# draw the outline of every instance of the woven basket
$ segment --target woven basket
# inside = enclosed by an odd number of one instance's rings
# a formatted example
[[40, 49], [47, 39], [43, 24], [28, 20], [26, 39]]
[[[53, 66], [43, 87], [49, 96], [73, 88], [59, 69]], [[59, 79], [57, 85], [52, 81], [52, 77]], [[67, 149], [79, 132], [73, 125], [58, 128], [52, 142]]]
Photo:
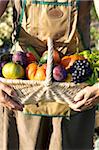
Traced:
[[73, 99], [75, 96], [77, 92], [78, 92], [85, 87], [86, 87], [87, 84], [83, 83], [78, 84], [63, 82], [58, 82], [52, 81], [52, 74], [53, 56], [53, 42], [51, 38], [48, 38], [48, 59], [47, 64], [46, 79], [45, 81], [27, 80], [17, 79], [11, 80], [13, 79], [7, 79], [0, 77], [0, 81], [9, 85], [14, 88], [17, 92], [19, 96], [18, 97], [19, 100], [24, 104], [36, 104], [41, 101], [52, 102], [56, 102], [64, 104], [68, 103], [69, 104], [73, 103]]

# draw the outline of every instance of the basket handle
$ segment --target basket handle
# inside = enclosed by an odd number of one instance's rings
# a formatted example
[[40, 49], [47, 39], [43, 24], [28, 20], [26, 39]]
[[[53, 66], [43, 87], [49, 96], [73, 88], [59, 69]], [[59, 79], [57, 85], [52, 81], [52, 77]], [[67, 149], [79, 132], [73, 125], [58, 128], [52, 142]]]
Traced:
[[53, 41], [49, 36], [47, 40], [48, 50], [48, 57], [47, 64], [46, 77], [45, 83], [47, 87], [51, 85], [52, 83], [52, 77], [53, 63], [53, 49], [54, 51], [53, 45]]

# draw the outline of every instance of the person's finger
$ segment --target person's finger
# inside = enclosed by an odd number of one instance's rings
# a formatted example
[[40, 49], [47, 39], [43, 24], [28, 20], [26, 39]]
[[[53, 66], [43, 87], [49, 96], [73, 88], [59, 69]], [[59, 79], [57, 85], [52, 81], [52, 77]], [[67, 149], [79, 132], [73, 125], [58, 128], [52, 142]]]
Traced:
[[10, 110], [17, 110], [22, 111], [23, 109], [15, 106], [15, 103], [14, 105], [11, 103], [0, 103], [0, 105], [9, 109]]
[[72, 107], [74, 106], [69, 105], [69, 107], [75, 111], [80, 112], [82, 110]]
[[14, 97], [18, 96], [16, 91], [14, 89], [7, 85], [2, 83], [1, 81], [0, 83], [0, 89], [4, 91], [10, 96], [16, 96]]
[[78, 101], [82, 100], [84, 97], [85, 91], [84, 90], [80, 90], [82, 91], [78, 92], [74, 98], [75, 103], [77, 101]]
[[[23, 107], [23, 105], [19, 100], [18, 101], [16, 97], [12, 97], [8, 95], [5, 91], [0, 90], [0, 102], [2, 103], [6, 103], [4, 102], [8, 103], [6, 102], [16, 103], [22, 107]], [[13, 99], [13, 100], [12, 101], [12, 99]]]
[[11, 109], [15, 110], [19, 110], [22, 111], [23, 109], [23, 107], [22, 107], [18, 104], [15, 102], [11, 100], [6, 102], [1, 104], [3, 104], [3, 105], [11, 110]]
[[81, 110], [79, 109], [74, 109], [74, 111], [81, 112]]
[[20, 104], [16, 102], [18, 101], [14, 101], [8, 94], [3, 91], [0, 90], [0, 103], [2, 103], [8, 106], [9, 107], [14, 108], [12, 109], [23, 110], [23, 104]]
[[85, 99], [82, 100], [75, 103], [71, 103], [69, 106], [73, 109], [78, 109], [78, 111], [80, 111], [80, 107], [84, 105], [86, 101]]
[[0, 106], [8, 108], [9, 110], [13, 109], [13, 108], [6, 104], [2, 103], [0, 103]]
[[94, 107], [96, 103], [95, 102], [95, 97], [94, 99], [92, 98], [91, 98], [85, 102], [84, 106], [81, 107], [81, 111], [88, 109], [90, 109]]
[[16, 102], [18, 101], [15, 101], [9, 98], [9, 101], [8, 99], [7, 103], [12, 109], [21, 110], [22, 112], [23, 108], [23, 106], [20, 102], [20, 104]]
[[80, 111], [80, 109], [76, 108], [76, 106], [75, 102], [74, 102], [70, 99], [69, 98], [65, 98], [65, 101], [68, 103], [69, 107], [75, 111]]
[[86, 106], [90, 105], [91, 101], [86, 101], [85, 103], [85, 107]]
[[11, 107], [12, 105], [15, 106], [11, 108], [13, 109], [22, 111], [23, 109], [23, 105], [18, 104], [17, 102], [11, 101], [10, 105], [11, 103]]
[[85, 105], [87, 106], [91, 104], [94, 106], [99, 102], [99, 98], [96, 94], [94, 97], [92, 97], [86, 101]]
[[93, 107], [91, 104], [87, 106], [83, 106], [81, 109], [81, 111], [87, 110], [90, 109], [94, 108]]
[[79, 92], [77, 94], [74, 98], [74, 101], [79, 101], [83, 99], [87, 100], [90, 96], [91, 95], [89, 91], [88, 92], [89, 88], [90, 87], [87, 87], [85, 88]]

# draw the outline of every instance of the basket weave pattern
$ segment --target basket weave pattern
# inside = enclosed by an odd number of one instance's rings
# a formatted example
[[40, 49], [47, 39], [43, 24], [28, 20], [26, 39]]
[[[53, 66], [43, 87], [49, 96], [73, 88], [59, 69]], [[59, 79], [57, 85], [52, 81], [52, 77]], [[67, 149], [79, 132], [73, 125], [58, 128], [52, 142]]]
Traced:
[[48, 38], [48, 59], [47, 64], [46, 79], [45, 81], [27, 80], [17, 79], [11, 80], [13, 79], [7, 79], [0, 77], [0, 81], [9, 85], [14, 88], [17, 92], [19, 96], [18, 98], [22, 103], [27, 104], [35, 104], [39, 102], [40, 101], [44, 101], [49, 102], [54, 101], [65, 104], [67, 103], [69, 104], [73, 103], [73, 99], [77, 92], [78, 92], [86, 86], [86, 84], [84, 83], [78, 84], [63, 82], [52, 82], [52, 75], [53, 57], [53, 42], [51, 38]]

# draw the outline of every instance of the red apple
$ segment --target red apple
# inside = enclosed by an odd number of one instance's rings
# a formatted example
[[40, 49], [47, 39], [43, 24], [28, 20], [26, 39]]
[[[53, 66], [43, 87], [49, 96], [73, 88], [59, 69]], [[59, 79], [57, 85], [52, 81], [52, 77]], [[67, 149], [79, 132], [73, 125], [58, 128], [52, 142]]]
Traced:
[[[57, 50], [53, 50], [53, 55], [54, 63], [59, 63], [61, 59], [60, 58], [59, 52]], [[42, 55], [42, 57], [40, 59], [40, 63], [43, 64], [47, 62], [48, 56], [48, 51], [46, 50]]]
[[36, 61], [36, 57], [30, 52], [26, 52], [27, 64], [29, 64], [35, 61]]

